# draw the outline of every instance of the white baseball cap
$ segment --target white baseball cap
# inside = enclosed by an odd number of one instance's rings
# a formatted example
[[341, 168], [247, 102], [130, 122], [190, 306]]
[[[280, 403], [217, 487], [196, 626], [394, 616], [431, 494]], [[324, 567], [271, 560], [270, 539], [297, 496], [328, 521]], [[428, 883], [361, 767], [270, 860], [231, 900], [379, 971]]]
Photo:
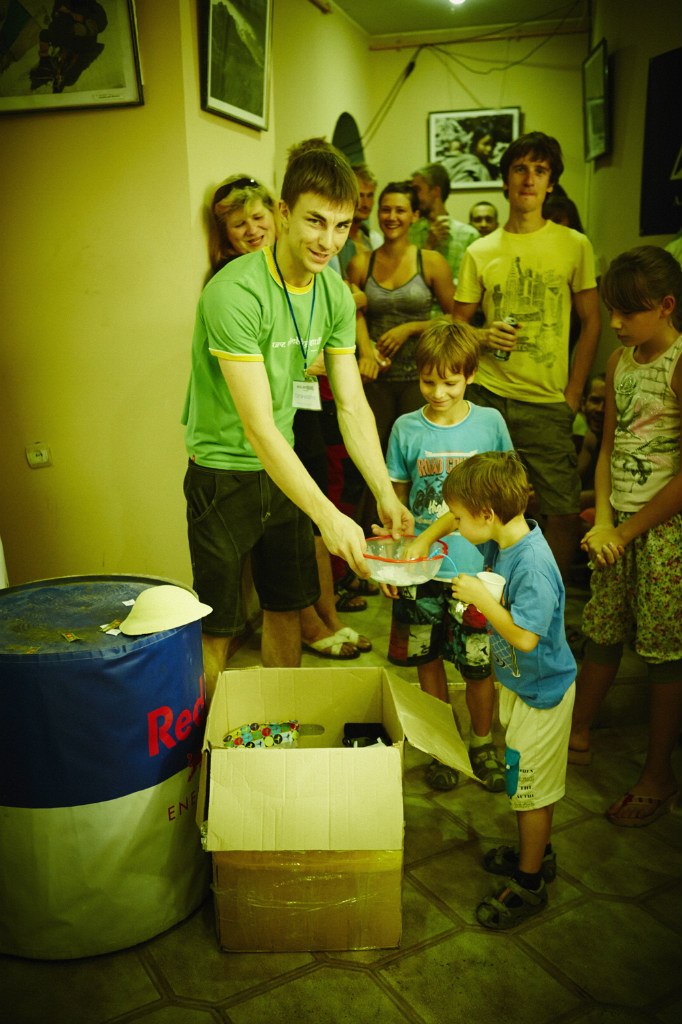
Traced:
[[139, 594], [129, 614], [120, 624], [120, 630], [125, 634], [134, 636], [172, 629], [200, 619], [212, 611], [211, 607], [200, 602], [193, 592], [175, 585], [160, 585], [150, 587]]

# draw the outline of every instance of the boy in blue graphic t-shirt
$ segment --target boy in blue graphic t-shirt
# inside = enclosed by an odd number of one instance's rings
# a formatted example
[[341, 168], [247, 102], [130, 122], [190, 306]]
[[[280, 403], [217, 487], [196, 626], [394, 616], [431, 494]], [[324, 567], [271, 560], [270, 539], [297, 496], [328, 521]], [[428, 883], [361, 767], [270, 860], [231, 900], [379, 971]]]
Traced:
[[[409, 508], [415, 518], [415, 531], [419, 536], [448, 511], [440, 490], [451, 468], [479, 451], [512, 449], [512, 443], [502, 416], [495, 410], [478, 407], [464, 399], [464, 390], [473, 378], [478, 365], [479, 347], [474, 331], [466, 325], [441, 318], [434, 321], [421, 336], [415, 353], [424, 407], [400, 417], [393, 427], [387, 450], [387, 466], [396, 494]], [[495, 691], [490, 670], [490, 649], [484, 621], [474, 608], [458, 612], [447, 582], [459, 571], [475, 573], [485, 567], [482, 553], [453, 529], [444, 531], [449, 556], [438, 578], [417, 586], [385, 588], [394, 600], [389, 658], [394, 664], [416, 666], [422, 690], [448, 703], [445, 659], [456, 664], [466, 682], [466, 704], [471, 718], [469, 745], [473, 771], [490, 792], [504, 789], [504, 772], [493, 745], [492, 730]], [[459, 781], [455, 770], [434, 760], [426, 769], [427, 783], [436, 789], [450, 789]]]

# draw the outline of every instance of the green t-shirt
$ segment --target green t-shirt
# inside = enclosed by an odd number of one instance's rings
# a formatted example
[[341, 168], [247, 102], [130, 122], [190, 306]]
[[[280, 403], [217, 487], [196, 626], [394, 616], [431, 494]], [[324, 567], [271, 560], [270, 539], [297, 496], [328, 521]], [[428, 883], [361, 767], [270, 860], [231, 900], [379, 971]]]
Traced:
[[[446, 259], [450, 266], [456, 284], [460, 266], [465, 252], [469, 245], [480, 238], [478, 231], [472, 226], [450, 217], [449, 222], [449, 233], [446, 237], [436, 248]], [[421, 218], [409, 229], [409, 240], [421, 249], [426, 248], [426, 242], [431, 225], [427, 218]], [[440, 315], [440, 310], [438, 306], [438, 315]]]
[[[240, 257], [223, 268], [207, 284], [199, 301], [193, 338], [191, 374], [182, 419], [188, 456], [200, 465], [217, 469], [255, 471], [263, 468], [248, 440], [220, 367], [220, 359], [264, 362], [270, 385], [275, 425], [293, 447], [292, 423], [295, 411], [292, 402], [293, 380], [303, 380], [303, 355], [283, 288], [269, 248]], [[309, 338], [306, 364], [310, 366], [323, 347], [337, 355], [355, 355], [355, 309], [350, 291], [335, 271], [324, 268], [306, 288], [287, 287], [304, 347]]]

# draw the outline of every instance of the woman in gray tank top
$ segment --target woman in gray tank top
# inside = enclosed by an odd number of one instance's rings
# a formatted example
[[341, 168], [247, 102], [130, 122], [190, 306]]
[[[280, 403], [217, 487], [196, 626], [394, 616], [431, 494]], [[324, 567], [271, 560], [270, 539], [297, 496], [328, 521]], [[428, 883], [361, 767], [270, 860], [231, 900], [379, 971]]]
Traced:
[[367, 397], [375, 415], [380, 439], [385, 451], [392, 425], [400, 415], [415, 410], [423, 404], [414, 357], [417, 341], [430, 320], [434, 302], [446, 314], [452, 313], [455, 288], [449, 264], [439, 252], [420, 249], [409, 242], [408, 231], [418, 216], [417, 194], [409, 181], [388, 184], [379, 196], [378, 219], [385, 242], [375, 251], [356, 254], [348, 265], [347, 278], [365, 292], [367, 304], [358, 318], [357, 333], [359, 367], [366, 384]]

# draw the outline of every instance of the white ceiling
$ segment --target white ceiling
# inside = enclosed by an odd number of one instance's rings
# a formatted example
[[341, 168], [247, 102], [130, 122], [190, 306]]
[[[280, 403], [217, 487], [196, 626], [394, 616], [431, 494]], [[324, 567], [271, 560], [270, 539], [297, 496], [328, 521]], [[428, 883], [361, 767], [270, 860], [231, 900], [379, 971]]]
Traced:
[[328, 6], [339, 8], [370, 36], [385, 35], [412, 34], [442, 30], [458, 30], [497, 25], [511, 26], [521, 22], [551, 22], [554, 26], [565, 17], [573, 28], [577, 19], [586, 24], [589, 0], [499, 0], [467, 0], [459, 6], [454, 6], [447, 0], [333, 0]]

